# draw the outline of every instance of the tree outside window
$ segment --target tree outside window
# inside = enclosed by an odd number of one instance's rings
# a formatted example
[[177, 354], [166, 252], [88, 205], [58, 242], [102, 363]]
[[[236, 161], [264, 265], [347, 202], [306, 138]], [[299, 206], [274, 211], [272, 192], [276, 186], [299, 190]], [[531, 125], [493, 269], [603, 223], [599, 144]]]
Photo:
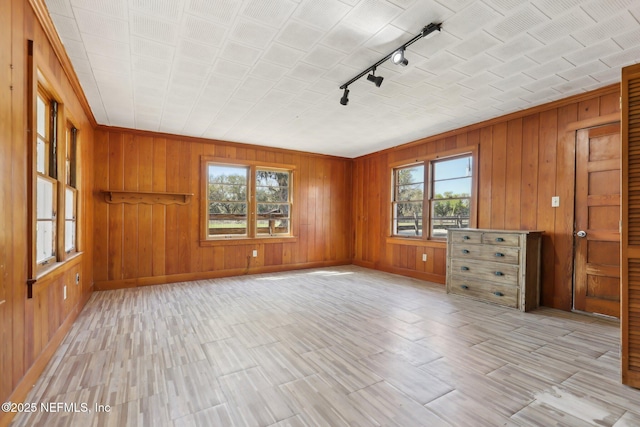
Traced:
[[[392, 219], [392, 236], [415, 237], [430, 239], [446, 238], [447, 230], [451, 228], [461, 228], [470, 227], [472, 199], [472, 181], [473, 177], [472, 154], [467, 154], [435, 160], [427, 160], [415, 164], [398, 167], [393, 170]], [[423, 221], [429, 225], [427, 232], [423, 231]], [[428, 187], [428, 196], [424, 191]]]
[[207, 212], [206, 238], [211, 239], [223, 237], [274, 237], [291, 235], [292, 182], [292, 170], [214, 163], [206, 163], [207, 179]]

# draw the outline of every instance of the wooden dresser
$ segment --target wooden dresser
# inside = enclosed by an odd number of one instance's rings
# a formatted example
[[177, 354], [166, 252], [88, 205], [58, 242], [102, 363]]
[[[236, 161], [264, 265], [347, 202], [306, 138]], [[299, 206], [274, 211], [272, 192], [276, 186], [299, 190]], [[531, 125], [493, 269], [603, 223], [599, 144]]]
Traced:
[[474, 229], [448, 229], [446, 289], [448, 293], [467, 296], [476, 299], [528, 311], [537, 308], [539, 304], [541, 231], [525, 231]]

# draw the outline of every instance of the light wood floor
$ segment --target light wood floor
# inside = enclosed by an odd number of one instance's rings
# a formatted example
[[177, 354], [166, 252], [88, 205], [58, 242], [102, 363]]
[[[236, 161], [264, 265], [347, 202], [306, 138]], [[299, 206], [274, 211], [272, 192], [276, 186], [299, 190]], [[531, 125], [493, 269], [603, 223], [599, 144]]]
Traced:
[[[95, 293], [26, 401], [86, 404], [92, 413], [22, 413], [13, 421], [16, 426], [441, 426], [640, 426], [640, 391], [619, 384], [619, 325], [615, 322], [548, 309], [525, 313], [445, 294], [443, 286], [355, 267], [344, 267], [231, 278]], [[111, 412], [95, 413], [95, 404], [111, 405]]]

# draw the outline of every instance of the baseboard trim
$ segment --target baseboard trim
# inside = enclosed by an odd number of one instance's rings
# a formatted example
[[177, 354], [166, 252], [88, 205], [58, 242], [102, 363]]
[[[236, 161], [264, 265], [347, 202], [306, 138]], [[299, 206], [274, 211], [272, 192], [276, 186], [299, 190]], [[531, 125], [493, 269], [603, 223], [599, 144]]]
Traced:
[[[55, 333], [52, 338], [19, 382], [12, 393], [7, 400], [9, 402], [23, 402], [46, 367], [64, 339], [82, 310], [91, 296], [91, 292], [87, 292], [81, 299], [77, 305], [73, 308], [65, 320]], [[17, 413], [6, 412], [0, 412], [0, 427], [5, 427], [9, 425]]]
[[412, 270], [404, 269], [365, 261], [353, 260], [353, 264], [362, 267], [386, 272], [414, 278], [444, 285], [446, 281], [446, 276]]
[[254, 267], [249, 270], [243, 268], [204, 272], [167, 275], [146, 277], [127, 279], [95, 282], [93, 291], [101, 291], [130, 288], [171, 283], [210, 279], [237, 276], [289, 271], [296, 270], [314, 268], [329, 267], [352, 264], [351, 260], [340, 260], [338, 261], [323, 261], [271, 266]]

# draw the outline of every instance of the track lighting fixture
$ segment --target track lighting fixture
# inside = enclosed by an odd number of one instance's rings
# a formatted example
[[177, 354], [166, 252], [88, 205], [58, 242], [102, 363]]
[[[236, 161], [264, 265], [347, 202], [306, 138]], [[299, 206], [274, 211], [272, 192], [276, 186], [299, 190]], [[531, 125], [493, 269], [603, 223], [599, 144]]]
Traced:
[[374, 68], [370, 71], [372, 71], [372, 74], [370, 74], [367, 76], [367, 80], [372, 82], [377, 86], [375, 87], [380, 87], [382, 83], [384, 78], [380, 76], [375, 76], [375, 73], [376, 69]]
[[348, 86], [367, 74], [367, 80], [373, 82], [377, 87], [381, 86], [384, 77], [375, 76], [375, 72], [377, 67], [386, 61], [390, 59], [395, 65], [408, 66], [408, 61], [404, 56], [406, 48], [418, 40], [427, 36], [436, 30], [441, 32], [441, 23], [431, 23], [424, 27], [420, 33], [390, 53], [385, 56], [377, 62], [340, 86], [340, 89], [344, 89], [344, 93], [340, 101], [341, 105], [348, 105], [348, 95], [349, 93]]
[[391, 56], [391, 60], [395, 65], [399, 65], [404, 66], [408, 65], [408, 61], [404, 56], [404, 47], [403, 47], [394, 52]]
[[349, 92], [348, 88], [345, 87], [344, 89], [344, 93], [341, 99], [340, 100], [340, 104], [345, 106], [347, 105], [349, 101], [348, 96]]

